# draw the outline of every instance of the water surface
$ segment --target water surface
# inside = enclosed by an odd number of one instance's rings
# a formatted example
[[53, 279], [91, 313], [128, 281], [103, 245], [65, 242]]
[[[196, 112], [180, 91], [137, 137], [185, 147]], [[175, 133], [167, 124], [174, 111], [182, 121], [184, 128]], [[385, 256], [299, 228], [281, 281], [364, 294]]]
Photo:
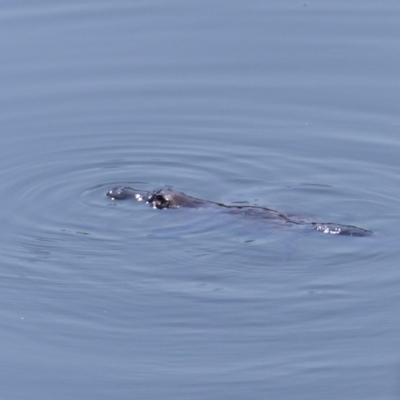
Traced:
[[[1, 309], [2, 397], [9, 399], [95, 398], [100, 399], [232, 399], [263, 398], [286, 399], [394, 399], [399, 397], [399, 249], [399, 79], [399, 6], [397, 2], [268, 2], [164, 2], [88, 1], [59, 4], [43, 1], [34, 4], [3, 3], [0, 20], [3, 61], [0, 66], [1, 190]], [[356, 238], [324, 235], [308, 229], [227, 215], [216, 209], [155, 210], [140, 202], [112, 202], [105, 193], [113, 185], [129, 185], [150, 191], [167, 185], [197, 197], [225, 203], [246, 202], [313, 219], [361, 226], [374, 232], [370, 238]]]

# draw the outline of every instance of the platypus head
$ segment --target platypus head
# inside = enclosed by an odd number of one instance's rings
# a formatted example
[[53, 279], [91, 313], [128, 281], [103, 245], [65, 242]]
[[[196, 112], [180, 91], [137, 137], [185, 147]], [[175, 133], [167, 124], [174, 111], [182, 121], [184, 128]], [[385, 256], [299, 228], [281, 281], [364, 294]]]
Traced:
[[189, 196], [182, 192], [178, 192], [169, 188], [165, 188], [154, 192], [147, 197], [147, 203], [151, 204], [155, 208], [159, 209], [170, 208], [178, 208], [182, 207], [197, 208], [207, 203], [203, 200], [199, 199]]
[[147, 203], [151, 204], [154, 208], [160, 209], [169, 208], [175, 208], [180, 207], [180, 204], [176, 204], [175, 200], [174, 202], [174, 197], [175, 193], [170, 189], [167, 188], [160, 190], [152, 193], [152, 194], [148, 196]]

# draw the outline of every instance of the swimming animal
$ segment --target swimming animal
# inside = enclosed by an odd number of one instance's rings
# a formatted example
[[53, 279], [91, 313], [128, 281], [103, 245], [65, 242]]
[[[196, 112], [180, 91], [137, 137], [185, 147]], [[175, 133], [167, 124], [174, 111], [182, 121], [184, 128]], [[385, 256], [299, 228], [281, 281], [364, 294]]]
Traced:
[[234, 204], [230, 205], [213, 201], [198, 198], [190, 196], [182, 192], [176, 191], [170, 188], [165, 188], [150, 192], [136, 189], [124, 186], [114, 187], [108, 190], [107, 195], [113, 200], [123, 200], [132, 198], [138, 201], [142, 201], [156, 209], [177, 209], [182, 207], [191, 208], [197, 208], [209, 206], [213, 206], [220, 207], [233, 214], [238, 214], [260, 218], [269, 219], [276, 219], [289, 224], [309, 226], [315, 230], [327, 234], [364, 237], [371, 235], [371, 231], [351, 225], [347, 225], [328, 222], [320, 222], [310, 221], [286, 215], [286, 214], [266, 207], [249, 205], [238, 205]]

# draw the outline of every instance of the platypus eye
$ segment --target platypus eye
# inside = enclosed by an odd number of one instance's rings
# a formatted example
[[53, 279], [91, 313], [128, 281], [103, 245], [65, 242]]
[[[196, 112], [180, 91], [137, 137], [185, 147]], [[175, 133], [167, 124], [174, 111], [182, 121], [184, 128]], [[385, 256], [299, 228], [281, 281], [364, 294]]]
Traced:
[[169, 207], [169, 202], [163, 195], [157, 194], [156, 197], [155, 201], [157, 208], [165, 208]]
[[157, 193], [155, 193], [148, 198], [148, 203], [152, 204], [154, 208], [162, 209], [164, 208], [168, 208], [170, 205], [170, 203], [168, 199], [161, 194]]

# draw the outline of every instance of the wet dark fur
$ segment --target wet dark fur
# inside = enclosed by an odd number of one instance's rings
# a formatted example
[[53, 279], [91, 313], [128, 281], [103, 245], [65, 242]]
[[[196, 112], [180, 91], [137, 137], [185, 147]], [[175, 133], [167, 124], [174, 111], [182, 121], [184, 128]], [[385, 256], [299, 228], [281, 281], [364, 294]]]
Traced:
[[169, 188], [165, 188], [157, 191], [149, 192], [138, 190], [128, 187], [113, 187], [106, 194], [114, 200], [120, 200], [132, 198], [146, 203], [157, 209], [174, 208], [186, 207], [193, 208], [197, 208], [212, 205], [224, 208], [235, 214], [241, 214], [269, 219], [273, 218], [295, 225], [307, 225], [318, 231], [329, 234], [352, 236], [368, 236], [372, 234], [371, 231], [351, 225], [338, 224], [329, 222], [312, 222], [290, 217], [285, 214], [266, 207], [242, 205], [228, 205], [212, 201], [197, 198], [187, 195], [182, 192], [175, 191]]

